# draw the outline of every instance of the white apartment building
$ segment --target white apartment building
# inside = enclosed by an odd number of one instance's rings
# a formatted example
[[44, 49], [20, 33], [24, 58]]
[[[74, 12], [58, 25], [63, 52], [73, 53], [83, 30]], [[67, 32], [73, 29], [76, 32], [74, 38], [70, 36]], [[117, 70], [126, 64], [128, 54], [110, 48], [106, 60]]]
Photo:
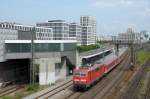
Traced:
[[82, 38], [80, 37], [82, 37], [81, 32], [81, 28], [82, 30], [81, 26], [76, 23], [70, 23], [69, 26], [69, 37], [75, 37], [77, 41], [77, 44], [80, 45], [81, 45]]
[[53, 29], [53, 34], [54, 40], [67, 40], [69, 37], [69, 25], [66, 21], [62, 20], [49, 20], [48, 22], [36, 23], [37, 28], [38, 27], [42, 27], [51, 28]]
[[96, 42], [96, 18], [92, 16], [81, 16], [80, 19], [80, 24], [82, 28], [82, 45], [89, 45], [97, 43]]

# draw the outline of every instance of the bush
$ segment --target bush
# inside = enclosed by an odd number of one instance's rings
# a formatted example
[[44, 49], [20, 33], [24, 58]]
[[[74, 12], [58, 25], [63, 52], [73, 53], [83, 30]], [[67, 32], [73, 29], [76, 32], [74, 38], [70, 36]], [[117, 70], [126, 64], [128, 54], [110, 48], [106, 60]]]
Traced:
[[83, 52], [93, 50], [99, 48], [99, 45], [95, 45], [97, 44], [93, 45], [85, 45], [77, 46], [77, 48], [79, 52]]
[[34, 92], [38, 91], [39, 87], [39, 85], [37, 84], [32, 84], [27, 87], [27, 91], [34, 91]]

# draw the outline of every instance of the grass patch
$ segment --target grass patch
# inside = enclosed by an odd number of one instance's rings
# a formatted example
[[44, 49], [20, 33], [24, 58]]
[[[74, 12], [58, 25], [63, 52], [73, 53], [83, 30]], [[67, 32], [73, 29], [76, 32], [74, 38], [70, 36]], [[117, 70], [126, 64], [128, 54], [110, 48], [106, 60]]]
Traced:
[[6, 96], [2, 97], [2, 99], [13, 99], [13, 97], [9, 96]]
[[22, 99], [23, 98], [23, 94], [21, 93], [16, 93], [15, 95], [15, 99]]
[[150, 57], [150, 52], [147, 52], [141, 51], [137, 53], [137, 61], [140, 65], [144, 64], [144, 62], [148, 60]]
[[27, 91], [36, 92], [37, 92], [39, 88], [39, 84], [32, 84], [27, 86]]

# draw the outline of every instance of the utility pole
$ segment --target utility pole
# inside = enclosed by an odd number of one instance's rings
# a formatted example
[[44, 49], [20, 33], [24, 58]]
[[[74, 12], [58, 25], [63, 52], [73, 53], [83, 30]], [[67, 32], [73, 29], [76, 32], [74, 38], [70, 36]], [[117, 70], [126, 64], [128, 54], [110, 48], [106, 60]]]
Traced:
[[131, 31], [131, 42], [130, 46], [131, 54], [131, 65], [130, 63], [131, 67], [131, 71], [134, 67], [135, 61], [134, 48], [134, 35]]
[[35, 27], [33, 27], [31, 31], [31, 60], [30, 73], [30, 84], [34, 84], [35, 82], [35, 72], [34, 69], [35, 71], [34, 66], [34, 41], [35, 31]]

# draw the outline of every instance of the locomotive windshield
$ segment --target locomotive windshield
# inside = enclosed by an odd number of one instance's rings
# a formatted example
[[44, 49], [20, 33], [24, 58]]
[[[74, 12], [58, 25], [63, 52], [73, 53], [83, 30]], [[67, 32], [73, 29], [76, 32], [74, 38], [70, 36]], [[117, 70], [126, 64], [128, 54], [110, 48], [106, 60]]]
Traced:
[[84, 72], [74, 72], [74, 75], [81, 76], [86, 76], [86, 73]]

